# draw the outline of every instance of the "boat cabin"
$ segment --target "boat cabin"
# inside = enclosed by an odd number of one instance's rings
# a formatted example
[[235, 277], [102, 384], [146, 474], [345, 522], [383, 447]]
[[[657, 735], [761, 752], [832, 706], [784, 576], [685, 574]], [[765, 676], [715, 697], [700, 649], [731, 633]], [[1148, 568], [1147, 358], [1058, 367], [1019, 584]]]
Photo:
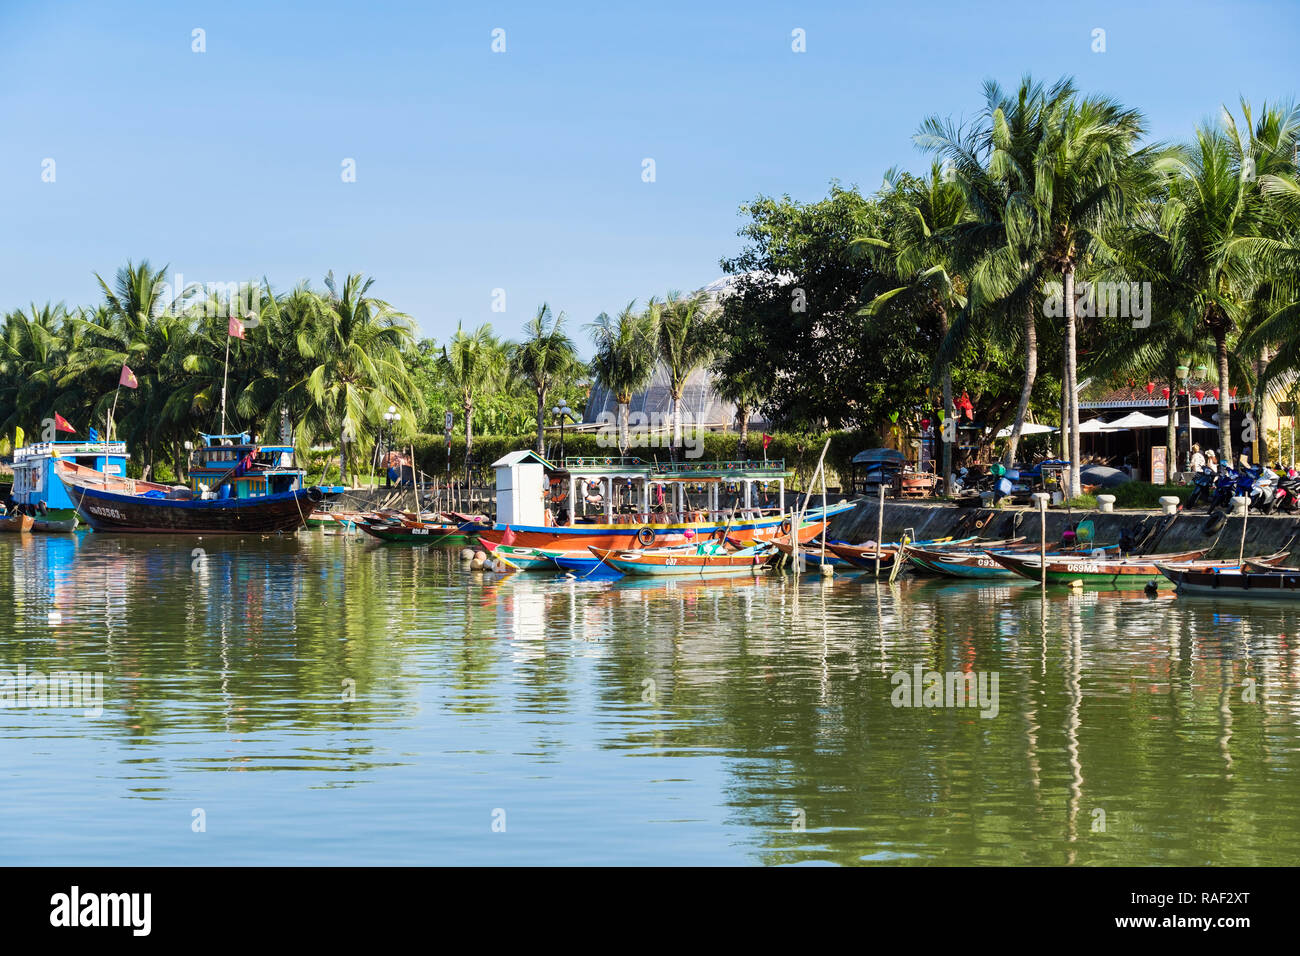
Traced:
[[650, 462], [631, 457], [566, 458], [560, 467], [531, 452], [515, 452], [495, 462], [497, 486], [497, 524], [520, 526], [597, 524], [672, 524], [701, 521], [726, 521], [733, 513], [738, 520], [782, 513], [786, 478], [791, 476], [782, 459], [767, 461], [714, 461]]
[[295, 451], [292, 445], [257, 445], [247, 433], [235, 435], [199, 435], [204, 443], [191, 451], [189, 467], [189, 489], [197, 497], [235, 498], [242, 499], [292, 492], [302, 488], [305, 472], [297, 467]]
[[54, 471], [54, 463], [59, 460], [67, 461], [111, 475], [125, 477], [128, 457], [125, 442], [53, 441], [27, 445], [14, 451], [14, 480], [11, 494], [14, 504], [69, 518], [75, 513], [75, 504]]

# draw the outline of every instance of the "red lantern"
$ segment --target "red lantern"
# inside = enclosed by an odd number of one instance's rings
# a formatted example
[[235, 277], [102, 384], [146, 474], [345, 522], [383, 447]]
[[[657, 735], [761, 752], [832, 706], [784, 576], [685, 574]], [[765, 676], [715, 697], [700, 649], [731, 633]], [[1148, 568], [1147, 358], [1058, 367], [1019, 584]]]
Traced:
[[1155, 387], [1154, 383], [1149, 381], [1145, 387], [1149, 397], [1153, 392]]
[[1185, 396], [1187, 394], [1186, 389], [1180, 388], [1178, 394], [1181, 398], [1181, 396]]
[[1220, 398], [1220, 389], [1216, 386], [1212, 391], [1212, 395], [1216, 401]]
[[929, 418], [925, 418], [921, 420], [920, 424], [923, 431], [929, 430], [931, 422]]
[[1203, 389], [1198, 388], [1195, 392], [1195, 396], [1198, 402], [1204, 399], [1205, 393]]
[[1162, 387], [1162, 396], [1164, 399], [1168, 399], [1170, 395], [1170, 389], [1167, 387]]

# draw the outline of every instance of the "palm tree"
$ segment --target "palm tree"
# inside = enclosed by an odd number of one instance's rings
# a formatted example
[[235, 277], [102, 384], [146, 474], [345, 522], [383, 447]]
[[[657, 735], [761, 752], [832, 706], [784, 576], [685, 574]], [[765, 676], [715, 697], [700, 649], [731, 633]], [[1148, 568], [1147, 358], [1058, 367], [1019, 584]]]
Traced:
[[318, 294], [302, 286], [289, 297], [297, 321], [296, 348], [304, 360], [304, 375], [286, 389], [285, 401], [302, 409], [297, 436], [298, 446], [305, 451], [316, 437], [336, 433], [339, 439], [340, 480], [345, 482], [349, 463], [358, 460], [348, 452], [368, 426], [377, 426], [389, 404], [397, 406], [407, 423], [413, 422], [423, 403], [409, 377], [401, 353], [415, 341], [411, 318], [393, 308], [389, 303], [368, 295], [374, 281], [359, 274], [348, 275], [340, 291], [331, 272], [325, 278], [326, 294]]
[[458, 394], [465, 419], [466, 467], [468, 472], [473, 445], [473, 417], [476, 406], [484, 398], [501, 389], [508, 363], [506, 350], [493, 333], [490, 324], [484, 324], [467, 333], [458, 322], [457, 329], [438, 361], [438, 367], [448, 383]]
[[[1166, 225], [1175, 261], [1175, 278], [1189, 318], [1202, 324], [1214, 338], [1219, 391], [1219, 436], [1222, 460], [1232, 461], [1231, 410], [1231, 352], [1251, 310], [1255, 294], [1266, 277], [1268, 243], [1261, 243], [1275, 226], [1274, 213], [1259, 185], [1265, 177], [1274, 189], [1295, 170], [1292, 151], [1296, 141], [1297, 118], [1295, 110], [1265, 107], [1257, 125], [1252, 127], [1252, 109], [1243, 100], [1244, 134], [1226, 108], [1218, 128], [1200, 127], [1193, 143], [1176, 155], [1177, 173], [1171, 182]], [[1278, 323], [1265, 321], [1254, 342], [1285, 341]]]
[[539, 309], [535, 317], [525, 325], [524, 341], [510, 348], [509, 363], [512, 374], [527, 381], [537, 396], [536, 418], [537, 430], [536, 452], [540, 455], [544, 454], [544, 433], [547, 399], [550, 390], [569, 378], [578, 365], [578, 358], [573, 343], [563, 331], [564, 312], [553, 318], [549, 306], [544, 303]]
[[967, 303], [950, 330], [940, 354], [948, 358], [974, 333], [992, 331], [1005, 336], [1007, 320], [1021, 322], [1025, 370], [1016, 416], [1004, 458], [1006, 465], [1013, 463], [1037, 376], [1038, 357], [1037, 318], [1042, 303], [1043, 251], [1045, 240], [1040, 216], [1036, 215], [1035, 159], [1049, 117], [1076, 94], [1071, 81], [1062, 79], [1048, 89], [1026, 76], [1012, 98], [991, 80], [984, 85], [985, 109], [977, 123], [968, 127], [935, 117], [924, 120], [914, 139], [919, 147], [938, 154], [944, 161], [944, 174], [961, 187], [973, 218], [953, 228], [954, 264], [967, 278]]
[[6, 315], [0, 334], [0, 407], [9, 412], [0, 423], [0, 434], [8, 440], [16, 426], [30, 428], [42, 419], [50, 416], [59, 393], [60, 370], [66, 358], [65, 312], [63, 304], [47, 303], [43, 307], [31, 302], [27, 310], [16, 310]]
[[1297, 143], [1300, 138], [1300, 111], [1290, 105], [1264, 110], [1254, 136], [1255, 149], [1264, 153], [1266, 170], [1257, 178], [1263, 205], [1258, 235], [1231, 239], [1225, 245], [1226, 260], [1242, 279], [1258, 279], [1257, 290], [1268, 295], [1256, 295], [1256, 308], [1263, 313], [1260, 320], [1242, 340], [1240, 352], [1249, 355], [1270, 355], [1254, 390], [1259, 396], [1267, 395], [1279, 377], [1285, 375], [1292, 379], [1290, 391], [1295, 392], [1294, 382], [1300, 367], [1300, 337], [1294, 333], [1300, 318], [1300, 171], [1295, 163]]
[[597, 348], [591, 368], [596, 380], [614, 395], [618, 409], [618, 440], [621, 455], [626, 455], [629, 446], [628, 425], [628, 411], [634, 393], [648, 385], [653, 375], [656, 358], [656, 314], [651, 310], [638, 313], [632, 300], [615, 319], [603, 312], [588, 327]]
[[670, 292], [662, 305], [654, 299], [650, 300], [648, 311], [656, 317], [658, 353], [667, 373], [671, 402], [672, 436], [672, 453], [675, 460], [679, 457], [682, 445], [682, 399], [686, 383], [690, 375], [710, 362], [715, 351], [710, 318], [710, 299], [700, 292], [684, 298], [675, 292]]
[[1103, 97], [1095, 97], [1081, 101], [1065, 100], [1054, 103], [1046, 115], [1034, 157], [1033, 196], [1024, 196], [1025, 206], [1039, 222], [1033, 227], [1042, 236], [1041, 261], [1045, 271], [1061, 275], [1065, 325], [1065, 371], [1063, 385], [1069, 435], [1069, 459], [1077, 465], [1070, 469], [1070, 497], [1081, 494], [1079, 463], [1081, 459], [1078, 410], [1075, 282], [1077, 270], [1095, 253], [1101, 230], [1112, 220], [1122, 218], [1128, 207], [1140, 199], [1145, 178], [1142, 158], [1133, 153], [1133, 145], [1144, 130], [1140, 114]]
[[[721, 368], [723, 359], [719, 360], [713, 367], [715, 391], [722, 399], [735, 404], [738, 433], [737, 455], [740, 460], [748, 459], [748, 445], [749, 423], [753, 413], [758, 409], [766, 396], [750, 370], [743, 370], [724, 373]], [[735, 363], [735, 356], [725, 359], [729, 365]]]
[[[886, 221], [885, 236], [864, 237], [856, 242], [864, 248], [877, 251], [876, 259], [885, 258], [884, 272], [897, 275], [904, 284], [878, 294], [858, 314], [872, 317], [898, 296], [936, 318], [941, 338], [946, 338], [949, 331], [949, 315], [965, 307], [964, 280], [954, 274], [954, 240], [957, 227], [972, 220], [963, 190], [956, 181], [944, 175], [941, 164], [935, 162], [926, 180], [917, 181], [891, 169], [886, 175], [886, 204], [893, 207]], [[935, 363], [941, 382], [944, 422], [955, 421], [950, 356], [942, 352]], [[941, 465], [946, 487], [952, 468], [952, 445], [946, 439], [942, 444]]]
[[[66, 375], [82, 381], [98, 397], [91, 414], [95, 420], [107, 419], [115, 399], [120, 397], [121, 408], [112, 424], [113, 437], [122, 437], [137, 449], [146, 478], [153, 470], [158, 454], [169, 456], [168, 442], [162, 426], [164, 408], [169, 395], [169, 360], [177, 343], [185, 340], [189, 331], [186, 318], [168, 312], [162, 296], [166, 267], [154, 271], [145, 260], [136, 265], [130, 261], [116, 273], [112, 286], [96, 273], [105, 300], [102, 308], [83, 312], [72, 320], [83, 335], [81, 347], [70, 359]], [[137, 389], [117, 391], [122, 365], [131, 365], [139, 384]]]

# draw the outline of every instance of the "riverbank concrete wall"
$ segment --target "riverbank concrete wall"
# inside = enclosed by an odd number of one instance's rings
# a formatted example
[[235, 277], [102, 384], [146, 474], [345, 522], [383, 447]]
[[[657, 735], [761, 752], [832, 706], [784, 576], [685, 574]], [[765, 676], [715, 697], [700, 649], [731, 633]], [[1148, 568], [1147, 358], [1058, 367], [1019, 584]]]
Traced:
[[[1210, 557], [1236, 557], [1242, 544], [1243, 525], [1245, 533], [1244, 555], [1248, 557], [1281, 551], [1300, 552], [1300, 516], [1253, 514], [1246, 518], [1209, 519], [1204, 511], [1182, 511], [1172, 516], [1149, 510], [1120, 510], [1107, 514], [1094, 511], [1049, 509], [1046, 515], [1047, 546], [1060, 545], [1065, 531], [1086, 518], [1094, 524], [1094, 542], [1099, 545], [1117, 544], [1126, 530], [1139, 541], [1138, 549], [1144, 553], [1176, 552], [1210, 547]], [[883, 539], [894, 542], [908, 532], [916, 540], [975, 535], [989, 540], [1023, 535], [1032, 543], [1040, 542], [1040, 517], [1037, 509], [1013, 508], [965, 508], [950, 504], [885, 501]], [[858, 543], [877, 539], [878, 501], [862, 500], [855, 508], [832, 519], [829, 535], [835, 539]]]

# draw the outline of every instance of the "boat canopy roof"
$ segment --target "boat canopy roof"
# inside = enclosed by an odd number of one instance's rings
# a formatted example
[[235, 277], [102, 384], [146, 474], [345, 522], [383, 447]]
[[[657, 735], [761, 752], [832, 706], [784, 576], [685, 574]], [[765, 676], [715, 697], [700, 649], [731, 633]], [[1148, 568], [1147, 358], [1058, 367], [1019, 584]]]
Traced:
[[877, 448], [861, 451], [852, 458], [852, 464], [892, 464], [901, 465], [906, 461], [903, 453], [895, 449], [885, 448]]
[[34, 458], [55, 457], [63, 456], [74, 457], [97, 455], [102, 456], [128, 457], [125, 442], [119, 441], [100, 441], [94, 442], [88, 441], [62, 441], [42, 442], [17, 448], [14, 455], [15, 463]]
[[660, 483], [673, 482], [697, 482], [709, 480], [724, 480], [731, 481], [749, 479], [766, 481], [789, 477], [793, 473], [786, 469], [784, 459], [759, 460], [659, 462], [647, 462], [640, 458], [611, 456], [570, 458], [564, 460], [565, 469], [576, 478], [609, 477], [638, 478]]

